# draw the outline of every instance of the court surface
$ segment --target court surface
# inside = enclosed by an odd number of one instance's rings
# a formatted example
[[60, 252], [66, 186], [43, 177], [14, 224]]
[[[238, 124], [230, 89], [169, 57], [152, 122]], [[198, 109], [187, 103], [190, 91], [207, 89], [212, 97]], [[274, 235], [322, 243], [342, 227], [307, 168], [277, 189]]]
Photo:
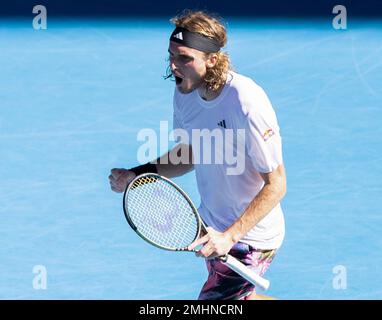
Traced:
[[[128, 227], [122, 212], [122, 195], [111, 192], [107, 178], [111, 168], [137, 165], [137, 150], [143, 143], [136, 138], [140, 129], [149, 128], [159, 132], [159, 121], [172, 121], [172, 98], [174, 83], [161, 77], [165, 74], [168, 40], [172, 27], [167, 19], [147, 20], [101, 21], [92, 20], [50, 21], [47, 30], [35, 31], [29, 21], [4, 20], [0, 21], [0, 235], [0, 299], [195, 299], [207, 275], [203, 260], [189, 253], [164, 252], [146, 244]], [[380, 299], [382, 295], [381, 257], [382, 211], [381, 189], [382, 163], [382, 23], [370, 21], [349, 21], [347, 30], [334, 30], [328, 20], [241, 20], [228, 18], [229, 40], [227, 50], [237, 71], [252, 78], [266, 90], [277, 113], [282, 132], [288, 183], [288, 193], [282, 204], [286, 220], [286, 237], [283, 245], [266, 275], [272, 282], [269, 294], [282, 299]], [[33, 267], [43, 265], [47, 272], [47, 288], [38, 290], [33, 287]], [[198, 204], [195, 179], [192, 173], [176, 180]], [[339, 269], [347, 274], [339, 289], [336, 276]]]

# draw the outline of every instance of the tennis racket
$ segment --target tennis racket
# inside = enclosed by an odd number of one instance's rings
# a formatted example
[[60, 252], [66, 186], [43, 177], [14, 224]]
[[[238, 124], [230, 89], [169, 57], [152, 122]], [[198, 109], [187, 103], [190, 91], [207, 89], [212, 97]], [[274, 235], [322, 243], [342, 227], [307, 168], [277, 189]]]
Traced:
[[[149, 243], [159, 248], [172, 251], [187, 251], [196, 252], [196, 250], [188, 250], [187, 247], [198, 238], [202, 232], [206, 234], [206, 228], [197, 210], [191, 200], [182, 189], [169, 179], [154, 173], [146, 173], [136, 177], [127, 187], [124, 194], [123, 201], [124, 214], [131, 228], [142, 238]], [[219, 257], [223, 263], [249, 281], [265, 290], [269, 288], [270, 282], [260, 276], [233, 257], [229, 254]]]

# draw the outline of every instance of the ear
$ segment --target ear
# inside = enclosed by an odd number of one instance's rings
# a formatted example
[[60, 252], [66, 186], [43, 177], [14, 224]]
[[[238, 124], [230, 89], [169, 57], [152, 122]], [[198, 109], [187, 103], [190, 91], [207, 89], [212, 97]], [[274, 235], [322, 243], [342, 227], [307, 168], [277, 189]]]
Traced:
[[210, 54], [207, 58], [206, 62], [206, 66], [207, 68], [211, 68], [215, 66], [217, 62], [218, 58], [218, 55], [215, 53]]

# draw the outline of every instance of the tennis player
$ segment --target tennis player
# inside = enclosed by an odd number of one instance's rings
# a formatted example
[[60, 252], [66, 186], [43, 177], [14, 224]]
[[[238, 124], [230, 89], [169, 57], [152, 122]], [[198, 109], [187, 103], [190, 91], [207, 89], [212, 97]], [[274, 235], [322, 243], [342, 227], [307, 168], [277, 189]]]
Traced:
[[[109, 178], [112, 191], [123, 192], [130, 181], [137, 175], [148, 172], [153, 172], [171, 178], [195, 170], [198, 188], [201, 198], [199, 210], [201, 216], [208, 227], [208, 233], [202, 236], [191, 245], [189, 249], [201, 247], [197, 254], [205, 258], [208, 270], [208, 278], [199, 295], [199, 299], [208, 300], [239, 299], [266, 299], [270, 297], [256, 293], [255, 287], [215, 258], [228, 252], [261, 275], [265, 273], [283, 242], [285, 230], [283, 212], [279, 204], [286, 192], [286, 177], [283, 162], [280, 131], [274, 110], [264, 90], [251, 79], [232, 70], [228, 55], [221, 49], [226, 45], [227, 37], [226, 29], [220, 19], [201, 11], [185, 11], [171, 20], [175, 26], [169, 40], [169, 75], [175, 79], [173, 122], [174, 129], [182, 129], [191, 134], [194, 129], [222, 130], [245, 131], [244, 166], [239, 174], [228, 174], [229, 162], [214, 164], [193, 163], [195, 152], [203, 153], [203, 150], [196, 150], [193, 144], [182, 141], [166, 154], [152, 162], [130, 169], [112, 169]], [[178, 158], [182, 155], [186, 155], [180, 164], [171, 163], [171, 159]]]

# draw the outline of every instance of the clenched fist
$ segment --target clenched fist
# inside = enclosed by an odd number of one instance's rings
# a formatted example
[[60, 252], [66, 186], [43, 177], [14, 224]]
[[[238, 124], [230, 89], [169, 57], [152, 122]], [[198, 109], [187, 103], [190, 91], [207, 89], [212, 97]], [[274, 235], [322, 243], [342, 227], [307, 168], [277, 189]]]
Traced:
[[120, 193], [124, 192], [128, 184], [136, 177], [135, 173], [126, 169], [120, 168], [115, 168], [111, 170], [111, 174], [109, 176], [109, 180], [111, 188], [114, 191]]

